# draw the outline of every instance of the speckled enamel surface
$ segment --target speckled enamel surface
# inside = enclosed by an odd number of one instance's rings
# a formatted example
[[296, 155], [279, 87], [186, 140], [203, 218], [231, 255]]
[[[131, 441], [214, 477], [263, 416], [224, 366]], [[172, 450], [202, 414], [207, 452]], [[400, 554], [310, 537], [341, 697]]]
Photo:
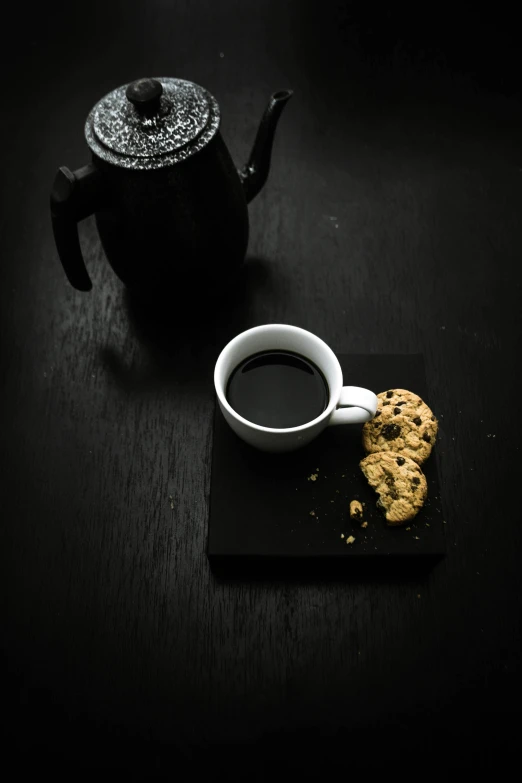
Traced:
[[89, 113], [85, 127], [85, 136], [92, 151], [101, 159], [116, 166], [131, 169], [157, 169], [172, 165], [192, 155], [202, 149], [218, 131], [220, 120], [219, 107], [213, 96], [200, 86], [184, 80], [171, 78], [158, 78], [164, 88], [158, 113], [150, 117], [142, 116], [127, 99], [125, 93], [127, 85], [119, 87], [100, 100]]

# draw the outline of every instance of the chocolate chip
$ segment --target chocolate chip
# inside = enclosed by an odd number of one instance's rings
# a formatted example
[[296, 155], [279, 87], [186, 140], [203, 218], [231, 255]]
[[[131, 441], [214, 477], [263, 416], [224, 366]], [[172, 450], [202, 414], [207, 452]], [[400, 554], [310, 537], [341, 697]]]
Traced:
[[387, 391], [386, 396], [389, 400], [393, 396], [394, 392], [390, 390], [391, 391]]
[[413, 492], [417, 491], [418, 487], [416, 486], [418, 485], [412, 484], [411, 488]]
[[384, 401], [383, 404], [383, 406], [386, 406], [391, 404], [387, 401]]
[[405, 464], [405, 459], [401, 457], [398, 457], [396, 461], [399, 466], [401, 466]]
[[385, 439], [390, 441], [399, 437], [401, 433], [401, 429], [398, 425], [394, 424], [387, 424], [382, 427], [381, 433]]
[[422, 423], [422, 421], [420, 417], [415, 417], [413, 420], [414, 423], [418, 426], [420, 426]]
[[381, 411], [377, 411], [375, 414], [374, 418], [376, 418], [381, 415]]
[[420, 483], [420, 479], [418, 477], [414, 477], [412, 480], [412, 483], [415, 485], [419, 485]]
[[397, 491], [394, 489], [390, 489], [389, 495], [393, 500], [397, 500], [399, 496], [398, 495]]
[[433, 415], [431, 418], [432, 421], [436, 421], [436, 417]]
[[431, 440], [429, 434], [426, 432], [425, 432], [422, 437], [424, 441], [428, 443], [429, 444], [431, 444]]
[[398, 403], [397, 401], [397, 406], [402, 406], [407, 404], [407, 402], [405, 401], [399, 401]]
[[394, 414], [397, 415], [401, 413], [401, 411], [399, 407], [395, 407], [394, 410]]

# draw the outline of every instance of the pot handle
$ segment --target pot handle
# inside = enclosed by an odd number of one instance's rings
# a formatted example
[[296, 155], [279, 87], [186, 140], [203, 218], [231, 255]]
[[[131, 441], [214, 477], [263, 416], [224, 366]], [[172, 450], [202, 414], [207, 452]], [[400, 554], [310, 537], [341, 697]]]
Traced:
[[61, 167], [56, 174], [51, 193], [50, 201], [53, 231], [56, 245], [61, 262], [70, 284], [79, 291], [91, 291], [92, 284], [85, 265], [79, 241], [77, 223], [94, 212], [100, 206], [101, 182], [101, 174], [94, 165], [90, 164], [72, 172], [66, 167]]

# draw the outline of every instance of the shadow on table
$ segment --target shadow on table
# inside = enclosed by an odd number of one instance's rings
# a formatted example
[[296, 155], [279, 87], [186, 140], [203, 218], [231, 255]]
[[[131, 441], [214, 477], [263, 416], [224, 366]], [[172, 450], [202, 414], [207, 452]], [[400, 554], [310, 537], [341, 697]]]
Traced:
[[248, 258], [235, 279], [220, 287], [199, 289], [196, 283], [184, 285], [180, 280], [180, 290], [159, 292], [154, 298], [146, 298], [138, 292], [124, 291], [124, 302], [131, 332], [141, 347], [139, 366], [112, 347], [104, 347], [101, 352], [102, 361], [119, 386], [129, 392], [149, 391], [175, 384], [193, 390], [212, 381], [213, 366], [221, 350], [230, 339], [248, 327], [250, 310], [254, 296], [261, 291], [268, 296], [273, 289], [273, 282], [268, 263], [261, 258]]
[[294, 582], [298, 583], [351, 582], [403, 583], [414, 582], [427, 578], [432, 570], [442, 559], [443, 555], [399, 556], [388, 557], [384, 555], [346, 559], [341, 556], [337, 559], [330, 556], [317, 556], [293, 558], [285, 557], [278, 558], [237, 556], [222, 556], [209, 558], [210, 567], [215, 579], [223, 583], [256, 582]]

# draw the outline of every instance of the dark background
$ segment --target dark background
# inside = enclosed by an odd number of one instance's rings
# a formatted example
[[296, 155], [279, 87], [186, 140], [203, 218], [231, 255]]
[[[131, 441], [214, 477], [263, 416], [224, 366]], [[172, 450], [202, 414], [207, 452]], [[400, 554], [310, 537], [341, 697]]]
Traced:
[[[339, 1], [95, 2], [88, 5], [47, 3], [35, 10], [18, 4], [3, 22], [0, 241], [0, 516], [2, 669], [6, 748], [22, 769], [29, 764], [61, 771], [112, 769], [143, 776], [152, 770], [173, 774], [189, 762], [192, 776], [221, 769], [262, 780], [276, 768], [319, 776], [336, 765], [352, 769], [502, 768], [516, 750], [521, 636], [518, 385], [520, 340], [522, 160], [519, 33], [514, 14], [498, 3], [481, 14], [434, 6], [416, 11]], [[205, 556], [210, 475], [213, 364], [224, 342], [243, 328], [270, 321], [289, 322], [314, 331], [339, 352], [424, 352], [432, 406], [442, 421], [438, 455], [449, 554], [427, 578], [323, 582], [231, 583], [214, 579]], [[115, 86], [145, 75], [184, 77], [207, 86], [221, 104], [223, 135], [238, 166], [246, 159], [264, 103], [272, 91], [290, 86], [296, 92], [280, 123], [268, 185], [250, 208], [251, 238], [244, 278], [233, 302], [216, 313], [203, 306], [198, 291], [173, 292], [170, 327], [134, 313], [103, 257], [91, 219], [82, 226], [82, 240], [95, 290], [86, 296], [70, 290], [56, 257], [48, 213], [48, 193], [57, 166], [78, 167], [89, 160], [82, 127], [90, 106]], [[190, 318], [177, 318], [180, 299], [193, 302]]]

